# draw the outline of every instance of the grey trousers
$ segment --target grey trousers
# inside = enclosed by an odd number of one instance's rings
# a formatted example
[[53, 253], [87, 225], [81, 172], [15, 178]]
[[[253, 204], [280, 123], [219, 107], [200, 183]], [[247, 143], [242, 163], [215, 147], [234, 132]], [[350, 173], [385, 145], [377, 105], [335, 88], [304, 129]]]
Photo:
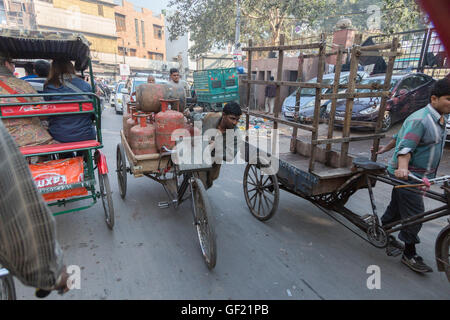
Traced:
[[[422, 195], [407, 190], [403, 188], [392, 189], [391, 201], [381, 219], [382, 224], [384, 225], [401, 220], [409, 218], [422, 213], [425, 211], [423, 199]], [[420, 239], [418, 236], [419, 231], [421, 230], [422, 224], [417, 224], [400, 230], [398, 238], [406, 244], [415, 244], [420, 243]]]

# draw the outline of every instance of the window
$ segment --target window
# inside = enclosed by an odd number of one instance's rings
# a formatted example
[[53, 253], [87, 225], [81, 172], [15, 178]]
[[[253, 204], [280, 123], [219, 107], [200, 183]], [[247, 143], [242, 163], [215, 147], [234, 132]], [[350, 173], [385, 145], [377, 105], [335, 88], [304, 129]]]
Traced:
[[130, 56], [136, 56], [136, 49], [130, 49]]
[[99, 4], [98, 7], [98, 15], [100, 16], [104, 16], [103, 7], [104, 6]]
[[152, 52], [148, 51], [147, 54], [148, 54], [148, 58], [152, 60], [157, 60], [162, 61], [164, 59], [164, 55], [160, 53], [154, 52]]
[[145, 40], [144, 21], [141, 21], [141, 26], [142, 42], [144, 48], [145, 46]]
[[119, 32], [126, 31], [126, 27], [125, 16], [117, 13], [115, 13], [116, 31]]
[[127, 55], [127, 49], [123, 47], [120, 47], [119, 45], [118, 50], [119, 55]]
[[162, 27], [157, 25], [153, 25], [154, 34], [154, 38], [158, 39], [162, 39]]
[[139, 47], [139, 24], [138, 19], [135, 19], [135, 25], [136, 41], [136, 42]]

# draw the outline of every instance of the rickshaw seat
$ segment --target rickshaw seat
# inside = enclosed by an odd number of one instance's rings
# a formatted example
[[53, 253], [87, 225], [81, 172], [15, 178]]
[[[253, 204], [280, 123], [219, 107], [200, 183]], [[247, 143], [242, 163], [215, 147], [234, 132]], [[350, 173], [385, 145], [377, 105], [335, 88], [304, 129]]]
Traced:
[[72, 151], [76, 151], [82, 149], [87, 149], [100, 146], [100, 143], [96, 140], [85, 140], [87, 141], [82, 141], [66, 143], [53, 144], [36, 146], [23, 147], [19, 148], [23, 155], [39, 154], [43, 154], [55, 152]]

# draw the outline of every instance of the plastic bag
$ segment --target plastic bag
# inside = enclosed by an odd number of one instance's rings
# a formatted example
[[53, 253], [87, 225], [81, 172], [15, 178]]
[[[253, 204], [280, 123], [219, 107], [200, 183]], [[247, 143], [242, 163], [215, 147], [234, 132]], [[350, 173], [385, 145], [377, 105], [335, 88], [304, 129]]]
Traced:
[[[54, 187], [67, 184], [82, 182], [84, 178], [83, 158], [81, 157], [58, 160], [54, 160], [35, 164], [30, 164], [29, 167], [35, 182], [38, 188], [45, 188]], [[43, 194], [42, 195], [45, 201], [55, 201], [77, 196], [83, 196], [88, 194], [87, 189], [83, 187]]]

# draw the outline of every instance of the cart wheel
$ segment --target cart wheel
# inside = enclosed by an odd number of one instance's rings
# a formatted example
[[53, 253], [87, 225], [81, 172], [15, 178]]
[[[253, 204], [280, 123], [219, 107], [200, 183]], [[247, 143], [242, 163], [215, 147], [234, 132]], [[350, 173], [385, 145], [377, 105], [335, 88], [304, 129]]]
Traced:
[[127, 187], [127, 170], [125, 153], [123, 147], [121, 143], [120, 142], [117, 146], [116, 159], [117, 169], [116, 171], [117, 175], [120, 194], [122, 199], [124, 199], [126, 195]]
[[194, 224], [195, 224], [202, 252], [207, 266], [210, 270], [214, 268], [216, 264], [216, 239], [214, 230], [211, 221], [211, 215], [212, 211], [209, 202], [207, 194], [202, 182], [196, 178], [192, 178], [194, 179], [191, 185], [192, 202], [194, 218]]
[[450, 281], [450, 232], [448, 232], [446, 236], [443, 240], [441, 248], [441, 258], [444, 264], [445, 264], [444, 268], [446, 268], [444, 270], [449, 281]]
[[0, 300], [16, 300], [16, 294], [14, 282], [13, 277], [10, 275], [5, 275], [7, 276], [0, 277]]
[[279, 199], [279, 187], [276, 175], [263, 175], [260, 165], [251, 164], [247, 164], [244, 174], [244, 179], [243, 183], [245, 199], [252, 215], [260, 221], [265, 221], [271, 218], [277, 210]]
[[112, 194], [110, 186], [109, 179], [107, 174], [102, 174], [98, 173], [100, 192], [104, 209], [105, 215], [105, 220], [108, 227], [108, 228], [112, 230], [114, 225], [114, 210], [112, 198]]

